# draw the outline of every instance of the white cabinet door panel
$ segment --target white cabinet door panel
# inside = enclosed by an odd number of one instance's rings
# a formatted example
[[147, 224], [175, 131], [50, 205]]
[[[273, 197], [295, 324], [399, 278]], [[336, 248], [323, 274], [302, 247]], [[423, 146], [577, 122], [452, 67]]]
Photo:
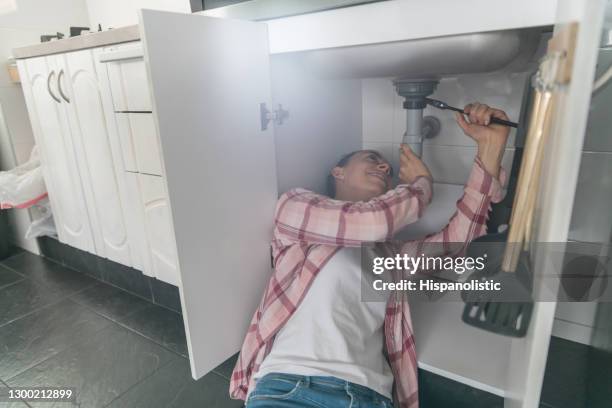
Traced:
[[109, 62], [105, 64], [107, 65], [109, 81], [111, 90], [112, 102], [114, 111], [127, 111], [127, 105], [125, 101], [125, 93], [123, 89], [123, 82], [121, 78], [121, 72], [119, 63]]
[[[552, 123], [543, 156], [542, 179], [547, 181], [539, 186], [537, 206], [535, 210], [534, 242], [567, 242], [580, 165], [593, 83], [606, 0], [558, 0], [554, 35], [567, 28], [567, 23], [576, 22], [578, 26], [571, 82], [559, 88], [552, 111]], [[508, 376], [509, 380], [505, 408], [535, 408], [540, 406], [540, 397], [555, 314], [556, 302], [536, 302], [527, 336], [523, 339], [513, 339]], [[547, 245], [535, 246], [533, 259], [535, 283], [545, 281], [550, 284], [554, 280], [541, 277], [557, 276], [559, 272], [556, 262], [550, 262], [551, 254], [546, 252]], [[537, 297], [538, 291], [545, 293], [551, 289], [537, 284], [534, 290]]]
[[130, 113], [128, 114], [137, 164], [138, 172], [155, 175], [163, 176], [162, 169], [161, 158], [158, 139], [152, 113]]
[[125, 171], [137, 172], [138, 170], [134, 148], [132, 133], [129, 121], [129, 113], [115, 113], [114, 117], [116, 121], [118, 136], [121, 152], [122, 166]]
[[94, 230], [98, 255], [126, 265], [131, 265], [130, 248], [119, 187], [115, 170], [107, 125], [92, 50], [85, 50], [64, 54], [63, 61], [66, 73], [61, 84], [70, 101], [67, 107], [77, 150], [77, 157], [84, 189]]
[[134, 59], [121, 60], [109, 62], [109, 69], [114, 107], [115, 111], [152, 111], [152, 106], [149, 89], [149, 85], [144, 62], [142, 58], [132, 58]]
[[266, 25], [260, 23], [212, 18], [205, 16], [141, 10], [141, 26], [145, 57], [152, 87], [153, 110], [162, 148], [163, 163], [179, 263], [181, 298], [193, 378], [199, 378], [239, 350], [251, 318], [261, 298], [265, 284], [270, 274], [270, 243], [277, 192], [274, 136], [271, 124], [268, 130], [262, 130], [260, 118], [260, 103], [267, 103], [271, 109], [269, 62]]
[[55, 56], [28, 59], [20, 64], [25, 97], [36, 140], [41, 149], [43, 173], [49, 194], [60, 241], [86, 251], [94, 252], [94, 243], [78, 171], [75, 160], [72, 140], [57, 85], [58, 68]]
[[133, 267], [141, 271], [146, 275], [155, 277], [151, 263], [151, 258], [145, 227], [144, 206], [140, 192], [141, 190], [139, 183], [139, 173], [126, 172], [123, 174], [126, 184], [128, 201], [126, 222], [130, 232], [131, 245], [133, 249], [132, 255]]
[[167, 197], [165, 193], [164, 181], [162, 177], [143, 174], [138, 174], [141, 194], [145, 229], [147, 236], [151, 266], [154, 276], [158, 279], [178, 286], [178, 271], [175, 248], [175, 243], [173, 238], [169, 207]]
[[149, 84], [143, 59], [133, 59], [120, 62], [123, 81], [123, 89], [125, 93], [125, 97], [126, 109], [132, 111], [150, 111], [152, 107], [149, 89]]

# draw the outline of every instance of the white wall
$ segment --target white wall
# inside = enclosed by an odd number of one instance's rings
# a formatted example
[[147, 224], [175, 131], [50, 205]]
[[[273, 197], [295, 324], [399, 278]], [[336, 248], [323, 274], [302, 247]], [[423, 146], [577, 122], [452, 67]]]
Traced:
[[[69, 25], [79, 26], [88, 24], [88, 18], [85, 0], [57, 0], [51, 1], [29, 0], [16, 0], [17, 10], [0, 15], [0, 114], [3, 124], [0, 128], [0, 164], [4, 170], [26, 161], [34, 143], [23, 95], [20, 85], [10, 82], [6, 67], [7, 58], [12, 54], [12, 48], [39, 43], [41, 34], [53, 34], [59, 31], [69, 36]], [[38, 252], [38, 247], [35, 241], [22, 239], [29, 224], [29, 218], [27, 212], [20, 210], [9, 210], [10, 220], [14, 234], [12, 241], [17, 245], [34, 252]]]
[[[95, 29], [100, 23], [103, 29], [111, 27], [115, 28], [139, 23], [138, 22], [138, 9], [145, 8], [187, 13], [191, 13], [190, 0], [86, 0], [89, 13], [90, 28]], [[168, 31], [171, 32], [171, 26]]]
[[[406, 125], [406, 113], [402, 106], [403, 98], [398, 96], [390, 79], [368, 79], [363, 81], [363, 147], [378, 150], [390, 159], [396, 170], [399, 163], [399, 148]], [[439, 135], [424, 142], [423, 151], [423, 159], [430, 169], [436, 182], [441, 183], [462, 185], [467, 179], [476, 151], [476, 144], [463, 133], [456, 123], [452, 112], [439, 110], [428, 106], [424, 111], [424, 115], [432, 115], [440, 120], [442, 127]], [[444, 101], [453, 106], [462, 107], [468, 103], [476, 101], [503, 108], [514, 121], [518, 120], [522, 95], [526, 76], [522, 74], [494, 74], [442, 79], [432, 97]], [[513, 148], [509, 147], [504, 157], [503, 166], [510, 170]], [[508, 146], [514, 145], [514, 131], [513, 129]]]
[[32, 0], [16, 0], [17, 8], [16, 12], [0, 15], [0, 27], [13, 29], [33, 31], [37, 33], [54, 33], [54, 31], [60, 31], [67, 35], [69, 34], [68, 26], [86, 25], [88, 20], [85, 0], [54, 0], [50, 1]]

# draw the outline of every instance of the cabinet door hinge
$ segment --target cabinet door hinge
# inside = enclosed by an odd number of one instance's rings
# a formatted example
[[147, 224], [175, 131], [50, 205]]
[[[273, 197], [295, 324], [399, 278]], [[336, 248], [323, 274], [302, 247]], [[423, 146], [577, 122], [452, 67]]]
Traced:
[[281, 104], [279, 104], [277, 109], [271, 112], [267, 108], [266, 103], [260, 103], [260, 113], [261, 129], [262, 131], [267, 130], [270, 121], [274, 120], [277, 125], [282, 125], [285, 119], [289, 118], [289, 111], [283, 109]]

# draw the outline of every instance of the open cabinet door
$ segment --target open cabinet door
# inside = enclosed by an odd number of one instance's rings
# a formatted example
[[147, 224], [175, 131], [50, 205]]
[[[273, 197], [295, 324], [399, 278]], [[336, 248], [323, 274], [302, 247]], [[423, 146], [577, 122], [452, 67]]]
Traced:
[[180, 292], [192, 373], [196, 380], [239, 350], [253, 313], [258, 304], [271, 271], [269, 249], [277, 191], [274, 139], [272, 126], [262, 131], [260, 103], [270, 104], [270, 78], [267, 28], [265, 24], [148, 10], [141, 10], [141, 34], [152, 93], [153, 109], [162, 147], [163, 169], [170, 206], [180, 273]]
[[[534, 241], [538, 243], [562, 243], [567, 241], [589, 109], [601, 30], [606, 0], [558, 0], [556, 21], [553, 38], [567, 29], [574, 22], [577, 26], [572, 69], [570, 82], [557, 90], [551, 114], [552, 121], [544, 152], [541, 180], [534, 220]], [[504, 407], [509, 408], [535, 408], [540, 406], [540, 397], [556, 306], [556, 302], [535, 302], [531, 325], [525, 338], [512, 340], [507, 392]], [[547, 247], [535, 244], [532, 248], [534, 274], [544, 276], [559, 276], [559, 265], [547, 262]], [[535, 287], [535, 299], [542, 298], [542, 292], [551, 288]]]

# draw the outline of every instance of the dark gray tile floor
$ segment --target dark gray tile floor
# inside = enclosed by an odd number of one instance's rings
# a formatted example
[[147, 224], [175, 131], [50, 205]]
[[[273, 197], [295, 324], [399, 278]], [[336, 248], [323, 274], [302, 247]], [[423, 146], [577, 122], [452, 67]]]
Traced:
[[157, 305], [151, 304], [146, 307], [120, 318], [119, 322], [135, 331], [141, 335], [167, 348], [182, 356], [187, 358], [188, 354], [185, 335], [185, 331], [182, 318], [177, 318], [178, 314], [175, 312]]
[[[0, 263], [0, 386], [75, 386], [79, 407], [204, 407], [209, 408], [240, 407], [242, 403], [228, 398], [230, 361], [197, 381], [191, 378], [182, 318], [180, 314], [151, 303], [141, 298], [54, 262], [25, 252], [20, 252]], [[0, 408], [55, 407], [73, 407], [73, 403], [0, 402]]]
[[5, 400], [7, 395], [4, 394], [4, 391], [8, 392], [8, 385], [2, 381], [0, 379], [0, 387], [2, 387], [2, 390], [0, 390], [0, 396], [1, 400], [0, 403], [0, 407], [5, 408], [28, 408], [27, 404], [21, 401], [7, 402]]
[[0, 265], [0, 289], [4, 287], [17, 282], [24, 279], [23, 276], [5, 267]]
[[[0, 262], [0, 388], [8, 386], [74, 386], [80, 407], [207, 408], [241, 407], [243, 403], [228, 398], [229, 378], [235, 362], [235, 355], [198, 381], [191, 379], [182, 318], [180, 314], [49, 260], [24, 252], [20, 252]], [[594, 355], [581, 345], [552, 338], [541, 408], [599, 408], [598, 402], [610, 400], [612, 357], [607, 353]], [[422, 408], [503, 407], [502, 399], [421, 370], [419, 374], [421, 403]], [[73, 407], [71, 403], [58, 404], [48, 403], [0, 402], [0, 408], [55, 407]]]
[[591, 347], [578, 343], [555, 337], [552, 337], [548, 356], [546, 372], [544, 379], [541, 399], [543, 408], [610, 408], [612, 404], [612, 352]]
[[453, 381], [441, 376], [423, 370], [419, 370], [419, 398], [420, 406], [426, 408], [446, 408], [450, 407], [455, 408], [503, 408], [504, 402], [501, 397], [481, 391], [463, 384]]

